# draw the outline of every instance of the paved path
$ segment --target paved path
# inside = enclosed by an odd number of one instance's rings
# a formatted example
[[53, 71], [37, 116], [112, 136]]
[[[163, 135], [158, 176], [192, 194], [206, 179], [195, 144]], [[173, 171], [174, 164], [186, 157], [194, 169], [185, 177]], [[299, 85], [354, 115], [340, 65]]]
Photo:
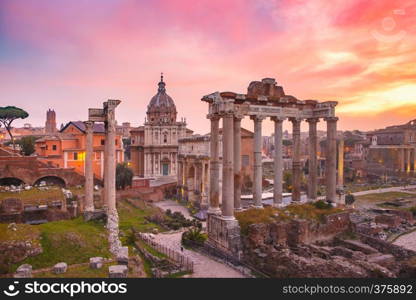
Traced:
[[416, 251], [416, 231], [410, 233], [399, 237], [393, 244], [400, 246], [401, 246], [410, 250]]
[[360, 196], [364, 195], [377, 193], [394, 192], [404, 192], [412, 194], [416, 194], [416, 192], [407, 190], [408, 189], [412, 189], [416, 188], [416, 185], [410, 185], [406, 186], [392, 187], [378, 189], [362, 191], [353, 193], [351, 193], [355, 196]]
[[[189, 277], [198, 278], [242, 278], [246, 277], [243, 274], [227, 265], [219, 262], [209, 257], [194, 251], [188, 250], [184, 248], [182, 253], [191, 259], [194, 263], [194, 273]], [[180, 243], [182, 232], [176, 232], [174, 233], [164, 233], [153, 235], [153, 239], [157, 242], [181, 253], [181, 243]]]
[[175, 201], [171, 200], [165, 200], [158, 202], [154, 202], [153, 205], [154, 205], [165, 211], [169, 209], [173, 212], [181, 212], [184, 216], [185, 218], [192, 219], [192, 218], [187, 208], [184, 206], [180, 204]]

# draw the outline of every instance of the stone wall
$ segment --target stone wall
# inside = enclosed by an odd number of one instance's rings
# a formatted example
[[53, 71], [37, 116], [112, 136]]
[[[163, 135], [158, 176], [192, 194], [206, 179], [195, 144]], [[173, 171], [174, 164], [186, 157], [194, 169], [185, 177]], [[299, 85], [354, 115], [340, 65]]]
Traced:
[[274, 243], [287, 246], [295, 246], [300, 243], [311, 243], [322, 240], [327, 240], [332, 238], [338, 234], [349, 230], [353, 227], [350, 221], [348, 211], [336, 214], [325, 216], [322, 222], [318, 222], [309, 220], [292, 220], [288, 222], [276, 222], [269, 224], [254, 224], [250, 225], [247, 238], [255, 243], [266, 244]]

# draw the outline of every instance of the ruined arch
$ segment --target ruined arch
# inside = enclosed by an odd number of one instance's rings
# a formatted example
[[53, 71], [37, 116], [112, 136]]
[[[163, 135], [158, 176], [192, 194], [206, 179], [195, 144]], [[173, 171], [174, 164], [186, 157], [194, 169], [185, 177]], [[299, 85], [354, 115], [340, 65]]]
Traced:
[[43, 181], [45, 181], [47, 185], [57, 185], [63, 187], [67, 186], [66, 185], [66, 180], [58, 176], [54, 176], [52, 175], [50, 176], [45, 176], [41, 177], [34, 181], [33, 185], [38, 185]]
[[25, 184], [25, 181], [19, 178], [15, 177], [2, 177], [4, 178], [0, 178], [0, 186], [3, 185], [8, 186], [12, 185], [17, 186], [24, 184]]

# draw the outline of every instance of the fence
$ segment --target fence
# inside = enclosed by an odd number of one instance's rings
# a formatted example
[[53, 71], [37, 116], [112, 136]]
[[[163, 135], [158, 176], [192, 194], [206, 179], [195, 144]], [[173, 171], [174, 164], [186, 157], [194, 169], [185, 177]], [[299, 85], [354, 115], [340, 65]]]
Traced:
[[187, 270], [185, 271], [193, 272], [193, 269], [194, 265], [193, 261], [181, 253], [178, 252], [168, 247], [158, 243], [151, 238], [145, 234], [141, 233], [136, 233], [137, 238], [138, 237], [144, 242], [159, 252], [165, 255], [171, 260], [176, 263], [180, 265], [182, 269]]

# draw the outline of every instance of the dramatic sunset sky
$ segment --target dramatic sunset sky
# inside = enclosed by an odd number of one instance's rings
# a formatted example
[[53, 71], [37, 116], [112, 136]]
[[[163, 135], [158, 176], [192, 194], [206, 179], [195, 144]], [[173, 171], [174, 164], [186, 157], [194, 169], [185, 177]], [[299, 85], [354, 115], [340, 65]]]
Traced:
[[[161, 71], [165, 74], [167, 92], [176, 102], [179, 117], [186, 117], [190, 128], [199, 133], [207, 133], [210, 124], [205, 118], [208, 106], [200, 101], [201, 96], [212, 92], [229, 90], [244, 93], [250, 81], [268, 77], [274, 77], [287, 93], [301, 99], [338, 100], [339, 129], [358, 129], [367, 130], [405, 122], [416, 117], [416, 1], [410, 0], [170, 0], [0, 0], [0, 105], [15, 105], [23, 108], [31, 114], [25, 122], [43, 126], [47, 108], [55, 108], [59, 124], [72, 120], [86, 120], [88, 107], [100, 107], [107, 98], [123, 100], [117, 112], [118, 122], [129, 121], [136, 126], [143, 123], [147, 104], [156, 91]], [[264, 134], [270, 134], [271, 123], [265, 126]], [[248, 119], [244, 125], [250, 129], [252, 124]]]

